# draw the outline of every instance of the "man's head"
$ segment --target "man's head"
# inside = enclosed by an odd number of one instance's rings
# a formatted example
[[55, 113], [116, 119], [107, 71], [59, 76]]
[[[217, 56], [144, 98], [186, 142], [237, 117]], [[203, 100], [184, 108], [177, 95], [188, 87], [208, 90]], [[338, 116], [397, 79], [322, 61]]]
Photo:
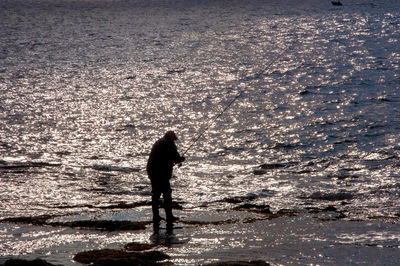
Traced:
[[177, 140], [178, 139], [174, 131], [167, 131], [164, 137], [173, 141]]

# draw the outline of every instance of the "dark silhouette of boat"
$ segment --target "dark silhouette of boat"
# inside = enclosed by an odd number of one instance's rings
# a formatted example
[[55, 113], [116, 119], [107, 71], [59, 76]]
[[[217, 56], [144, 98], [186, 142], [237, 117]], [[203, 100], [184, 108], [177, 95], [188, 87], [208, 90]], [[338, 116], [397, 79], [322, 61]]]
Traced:
[[332, 5], [337, 6], [342, 6], [342, 2], [341, 4], [340, 0], [333, 0], [335, 1], [331, 1]]

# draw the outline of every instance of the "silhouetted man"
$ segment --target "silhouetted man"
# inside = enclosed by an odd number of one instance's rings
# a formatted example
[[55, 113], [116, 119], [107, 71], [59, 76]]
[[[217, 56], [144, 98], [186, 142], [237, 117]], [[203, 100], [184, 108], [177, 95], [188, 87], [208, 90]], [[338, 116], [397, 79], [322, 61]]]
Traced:
[[172, 215], [172, 204], [171, 189], [169, 180], [172, 178], [173, 166], [184, 161], [186, 159], [179, 155], [175, 142], [177, 138], [176, 134], [172, 131], [167, 131], [163, 138], [159, 139], [153, 146], [150, 153], [146, 168], [152, 187], [152, 202], [153, 220], [154, 226], [158, 226], [161, 219], [158, 207], [161, 194], [163, 194], [165, 212], [167, 224], [172, 224], [172, 222], [178, 219]]

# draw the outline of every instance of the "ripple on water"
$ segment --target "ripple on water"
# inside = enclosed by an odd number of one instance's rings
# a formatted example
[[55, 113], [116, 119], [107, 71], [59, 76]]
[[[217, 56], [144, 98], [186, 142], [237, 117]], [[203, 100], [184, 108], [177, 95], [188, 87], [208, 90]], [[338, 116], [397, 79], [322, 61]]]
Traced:
[[[399, 80], [398, 75], [399, 52], [398, 2], [389, 0], [372, 5], [356, 0], [336, 10], [327, 2], [304, 1], [295, 6], [289, 1], [256, 2], [248, 3], [219, 1], [207, 4], [182, 2], [168, 3], [133, 1], [113, 3], [98, 1], [51, 3], [47, 1], [33, 5], [19, 1], [3, 3], [0, 46], [0, 181], [1, 217], [50, 214], [97, 213], [101, 206], [120, 206], [114, 212], [122, 214], [121, 207], [150, 200], [149, 180], [144, 170], [151, 145], [169, 128], [178, 132], [180, 152], [186, 150], [203, 130], [209, 129], [186, 153], [187, 161], [182, 168], [175, 169], [176, 178], [172, 180], [174, 198], [188, 210], [229, 210], [235, 206], [221, 200], [229, 198], [261, 206], [269, 205], [274, 213], [282, 209], [296, 210], [323, 209], [331, 205], [347, 214], [342, 220], [369, 220], [373, 217], [398, 217], [400, 197], [398, 183]], [[377, 241], [356, 240], [355, 244], [393, 246]], [[240, 96], [216, 121], [212, 120], [241, 92]], [[144, 206], [145, 211], [134, 213], [143, 218], [149, 216], [149, 206]], [[210, 249], [228, 241], [227, 237], [210, 244]], [[28, 252], [33, 240], [21, 244]], [[311, 263], [318, 263], [318, 255], [312, 254]], [[355, 236], [344, 231], [343, 240]], [[64, 236], [71, 242], [73, 238], [68, 231]], [[206, 240], [195, 240], [204, 246]], [[87, 243], [82, 233], [78, 238]], [[19, 253], [11, 248], [9, 254]]]

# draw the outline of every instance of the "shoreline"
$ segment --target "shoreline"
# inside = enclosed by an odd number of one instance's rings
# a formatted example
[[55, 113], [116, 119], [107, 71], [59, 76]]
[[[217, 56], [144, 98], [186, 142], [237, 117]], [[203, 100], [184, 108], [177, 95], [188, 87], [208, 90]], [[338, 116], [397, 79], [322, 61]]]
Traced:
[[[247, 209], [220, 211], [195, 210], [189, 211], [176, 210], [177, 215], [184, 217], [174, 225], [173, 234], [166, 234], [164, 222], [159, 237], [153, 236], [151, 222], [140, 222], [145, 226], [140, 228], [118, 227], [127, 221], [107, 221], [116, 226], [114, 230], [104, 229], [104, 221], [98, 223], [94, 221], [89, 225], [82, 221], [60, 223], [50, 222], [54, 217], [44, 216], [2, 221], [0, 225], [3, 231], [8, 231], [15, 239], [16, 243], [23, 238], [29, 244], [39, 243], [47, 248], [40, 248], [31, 252], [20, 250], [20, 255], [0, 258], [0, 265], [10, 258], [33, 260], [38, 258], [57, 265], [77, 265], [72, 258], [83, 251], [120, 250], [125, 246], [134, 243], [154, 245], [151, 250], [163, 253], [170, 257], [165, 262], [181, 265], [186, 265], [230, 262], [234, 261], [277, 264], [294, 264], [321, 263], [325, 265], [372, 262], [379, 264], [380, 259], [388, 265], [394, 265], [400, 258], [398, 241], [400, 233], [396, 233], [400, 217], [373, 217], [365, 221], [346, 220], [333, 208], [327, 208], [323, 210], [279, 211], [275, 213], [265, 211], [250, 204], [245, 204]], [[386, 235], [393, 234], [392, 239], [382, 239], [379, 234]], [[27, 235], [32, 235], [32, 239], [27, 241]], [[56, 240], [60, 237], [65, 237], [64, 241]], [[118, 211], [113, 210], [114, 215], [118, 215]]]

